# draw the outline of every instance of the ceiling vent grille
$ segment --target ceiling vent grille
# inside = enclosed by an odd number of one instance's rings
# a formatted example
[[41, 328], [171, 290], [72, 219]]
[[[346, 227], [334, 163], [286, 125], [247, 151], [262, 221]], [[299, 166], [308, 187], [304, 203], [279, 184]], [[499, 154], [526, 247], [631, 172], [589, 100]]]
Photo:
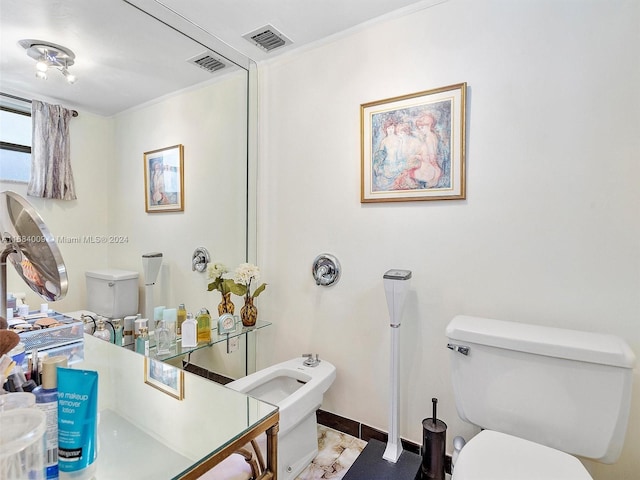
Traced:
[[210, 52], [205, 52], [198, 55], [187, 60], [190, 63], [194, 64], [199, 67], [212, 73], [225, 68], [226, 64], [219, 58], [215, 56]]
[[271, 25], [267, 25], [242, 36], [244, 38], [268, 52], [292, 43], [293, 42]]

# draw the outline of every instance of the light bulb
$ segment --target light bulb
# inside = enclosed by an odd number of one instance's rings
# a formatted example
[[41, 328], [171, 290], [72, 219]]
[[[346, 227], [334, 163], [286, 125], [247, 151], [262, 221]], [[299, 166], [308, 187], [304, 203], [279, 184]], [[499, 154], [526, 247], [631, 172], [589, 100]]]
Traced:
[[38, 70], [37, 72], [36, 70], [36, 76], [38, 79], [45, 80], [48, 78], [47, 75], [46, 71], [42, 71]]
[[75, 83], [77, 79], [75, 75], [71, 74], [66, 68], [62, 68], [62, 73], [65, 77], [68, 83], [71, 84]]
[[46, 72], [48, 68], [48, 64], [44, 61], [41, 60], [36, 63], [36, 67], [37, 71], [42, 72]]

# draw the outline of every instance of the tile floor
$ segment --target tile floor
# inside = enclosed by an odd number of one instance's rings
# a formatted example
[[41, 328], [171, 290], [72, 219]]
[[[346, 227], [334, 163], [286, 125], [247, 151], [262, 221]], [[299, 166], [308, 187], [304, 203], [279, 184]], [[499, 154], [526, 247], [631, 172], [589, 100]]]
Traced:
[[[327, 479], [338, 480], [342, 479], [361, 453], [368, 442], [319, 424], [318, 427], [318, 434], [319, 452], [316, 458], [312, 462], [295, 480], [316, 480]], [[445, 473], [445, 480], [451, 480], [451, 476]]]
[[319, 452], [317, 456], [309, 466], [298, 476], [296, 480], [311, 480], [328, 479], [337, 480], [342, 479], [346, 472], [366, 446], [367, 442], [362, 440], [332, 429], [322, 425], [318, 425], [318, 432]]

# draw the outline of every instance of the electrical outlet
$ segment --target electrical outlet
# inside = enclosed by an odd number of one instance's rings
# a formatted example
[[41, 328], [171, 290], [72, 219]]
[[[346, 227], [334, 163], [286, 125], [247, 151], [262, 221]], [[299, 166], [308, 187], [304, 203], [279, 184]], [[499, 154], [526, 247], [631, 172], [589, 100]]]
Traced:
[[239, 349], [239, 338], [237, 337], [233, 337], [228, 340], [227, 347], [227, 353], [231, 353]]

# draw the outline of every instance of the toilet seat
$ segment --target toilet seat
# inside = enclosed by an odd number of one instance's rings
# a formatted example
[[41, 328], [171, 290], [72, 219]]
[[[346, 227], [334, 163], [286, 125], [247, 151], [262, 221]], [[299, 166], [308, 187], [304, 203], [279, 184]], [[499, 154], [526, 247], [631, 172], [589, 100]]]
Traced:
[[592, 478], [578, 459], [568, 454], [549, 447], [503, 433], [488, 430], [484, 430], [469, 441], [462, 449], [456, 462], [453, 473], [452, 480], [538, 480], [542, 479], [557, 480], [592, 480]]

